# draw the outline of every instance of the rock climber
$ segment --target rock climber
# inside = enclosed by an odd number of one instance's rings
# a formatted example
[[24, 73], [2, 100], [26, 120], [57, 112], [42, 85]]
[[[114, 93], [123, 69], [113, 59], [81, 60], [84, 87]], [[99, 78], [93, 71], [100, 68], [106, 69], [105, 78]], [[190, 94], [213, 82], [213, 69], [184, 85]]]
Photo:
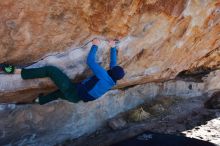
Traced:
[[17, 74], [21, 74], [22, 79], [26, 80], [27, 79], [31, 79], [49, 77], [59, 89], [46, 95], [40, 94], [32, 103], [38, 103], [42, 105], [57, 99], [60, 98], [72, 102], [76, 103], [82, 100], [82, 101], [86, 102], [96, 100], [104, 94], [114, 86], [116, 85], [117, 81], [123, 78], [125, 74], [123, 68], [117, 65], [117, 52], [116, 43], [114, 40], [108, 41], [111, 48], [110, 57], [110, 69], [106, 70], [95, 61], [96, 53], [98, 49], [98, 45], [100, 44], [100, 40], [95, 38], [92, 42], [92, 46], [88, 55], [87, 59], [87, 63], [88, 67], [92, 70], [93, 74], [91, 77], [89, 77], [81, 82], [75, 83], [71, 82], [70, 78], [65, 74], [58, 68], [54, 66], [46, 66], [38, 68], [29, 68], [15, 69], [15, 67], [11, 65], [3, 65], [2, 70], [6, 73], [10, 74], [14, 73]]

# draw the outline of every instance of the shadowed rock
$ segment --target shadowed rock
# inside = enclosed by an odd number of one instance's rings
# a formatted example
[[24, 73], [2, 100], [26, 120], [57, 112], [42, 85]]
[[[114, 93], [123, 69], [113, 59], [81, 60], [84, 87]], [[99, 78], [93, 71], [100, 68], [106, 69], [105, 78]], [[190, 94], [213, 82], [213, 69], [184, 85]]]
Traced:
[[220, 92], [215, 92], [211, 97], [210, 99], [205, 102], [205, 106], [206, 108], [215, 109], [220, 109]]

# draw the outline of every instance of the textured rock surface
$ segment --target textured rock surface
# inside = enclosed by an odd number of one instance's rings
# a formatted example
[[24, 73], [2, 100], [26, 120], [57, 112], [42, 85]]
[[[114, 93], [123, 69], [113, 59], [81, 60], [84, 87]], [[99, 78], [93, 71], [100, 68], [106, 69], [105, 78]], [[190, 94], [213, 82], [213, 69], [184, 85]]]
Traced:
[[[0, 145], [12, 144], [13, 145], [51, 145], [69, 138], [76, 138], [84, 134], [88, 134], [105, 125], [106, 124], [106, 120], [111, 118], [122, 112], [126, 111], [144, 103], [150, 103], [155, 97], [162, 96], [176, 96], [187, 99], [197, 97], [203, 95], [207, 88], [206, 84], [207, 82], [200, 83], [179, 81], [174, 80], [162, 83], [149, 83], [145, 85], [140, 85], [124, 90], [113, 90], [97, 101], [85, 103], [81, 102], [76, 104], [65, 102], [56, 101], [43, 106], [37, 105], [16, 106], [13, 104], [0, 105], [0, 115], [1, 119], [0, 124], [0, 128], [1, 138]], [[206, 95], [203, 101], [209, 97]], [[197, 102], [192, 102], [194, 106]], [[188, 106], [187, 110], [192, 110]], [[188, 87], [192, 86], [192, 88]]]
[[[86, 56], [91, 45], [90, 41], [96, 37], [102, 38], [102, 44], [98, 53], [99, 57], [97, 59], [103, 66], [107, 67], [109, 60], [108, 58], [109, 50], [105, 40], [109, 38], [123, 37], [119, 46], [119, 64], [123, 66], [127, 73], [123, 81], [120, 82], [118, 87], [122, 88], [126, 87], [122, 90], [116, 90], [105, 95], [104, 98], [94, 102], [74, 104], [63, 102], [56, 102], [43, 106], [34, 105], [20, 106], [16, 106], [13, 104], [1, 104], [0, 109], [0, 144], [29, 145], [47, 145], [56, 143], [65, 139], [78, 137], [86, 133], [92, 132], [104, 124], [105, 120], [110, 118], [121, 112], [132, 108], [159, 95], [173, 95], [185, 97], [190, 97], [199, 96], [206, 92], [212, 92], [220, 89], [220, 86], [218, 78], [220, 73], [217, 71], [208, 76], [203, 83], [186, 83], [182, 81], [171, 81], [163, 83], [154, 83], [156, 82], [173, 79], [180, 73], [187, 75], [206, 72], [218, 68], [219, 64], [220, 30], [220, 0], [214, 0], [113, 0], [109, 1], [93, 0], [14, 0], [0, 1], [0, 63], [7, 62], [19, 65], [35, 63], [29, 67], [37, 67], [47, 65], [55, 65], [62, 69], [75, 81], [81, 80], [90, 74], [85, 63]], [[29, 80], [23, 81], [19, 75], [0, 75], [0, 103], [29, 102], [41, 92], [48, 92], [56, 89], [49, 79]], [[133, 85], [146, 83], [153, 82], [145, 85], [129, 88]]]
[[220, 109], [220, 93], [219, 92], [215, 92], [217, 93], [214, 93], [208, 101], [206, 101], [205, 106], [206, 108], [213, 109]]
[[[220, 145], [220, 141], [219, 139], [220, 135], [219, 126], [220, 119], [219, 118], [220, 110], [208, 110], [203, 107], [203, 103], [204, 97], [200, 96], [198, 97], [183, 99], [177, 99], [182, 102], [176, 102], [171, 105], [167, 106], [166, 111], [158, 115], [152, 115], [151, 118], [146, 120], [142, 122], [131, 122], [127, 123], [123, 129], [117, 130], [111, 130], [107, 127], [103, 128], [88, 136], [83, 136], [77, 139], [69, 140], [64, 143], [57, 146], [91, 146], [97, 145], [102, 146], [108, 146], [124, 140], [140, 134], [147, 131], [162, 133], [179, 135], [188, 137], [192, 137], [198, 139], [212, 142], [218, 146]], [[129, 114], [131, 112], [130, 111], [121, 114], [116, 118], [120, 118], [126, 120], [125, 114]], [[175, 98], [166, 97], [166, 99], [172, 100]], [[144, 105], [140, 105], [147, 109], [149, 108]]]

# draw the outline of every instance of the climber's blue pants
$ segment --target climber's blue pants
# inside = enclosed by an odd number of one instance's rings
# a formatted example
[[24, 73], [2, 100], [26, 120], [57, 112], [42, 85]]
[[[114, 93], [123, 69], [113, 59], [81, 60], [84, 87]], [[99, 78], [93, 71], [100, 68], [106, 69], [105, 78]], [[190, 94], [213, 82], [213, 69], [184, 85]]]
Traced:
[[46, 67], [27, 69], [22, 69], [21, 73], [21, 77], [24, 79], [29, 79], [40, 78], [49, 77], [56, 85], [59, 89], [45, 96], [40, 96], [39, 98], [39, 102], [40, 104], [44, 104], [57, 99], [59, 98], [67, 100], [75, 103], [80, 101], [81, 99], [78, 97], [77, 92], [76, 84], [72, 83], [68, 76], [61, 71], [61, 70], [54, 66], [44, 66]]

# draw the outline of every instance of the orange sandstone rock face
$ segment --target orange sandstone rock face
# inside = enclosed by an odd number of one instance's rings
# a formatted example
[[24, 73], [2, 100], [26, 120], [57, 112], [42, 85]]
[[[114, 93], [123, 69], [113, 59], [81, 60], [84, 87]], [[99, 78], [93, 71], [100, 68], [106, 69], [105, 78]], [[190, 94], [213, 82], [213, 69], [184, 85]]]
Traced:
[[[90, 0], [74, 1], [39, 0], [35, 0], [15, 1], [9, 0], [0, 2], [0, 11], [1, 29], [0, 33], [1, 37], [1, 62], [7, 61], [15, 63], [19, 61], [27, 63], [37, 59], [50, 52], [61, 51], [66, 49], [72, 45], [77, 45], [84, 42], [87, 39], [92, 36], [97, 35], [105, 37], [115, 37], [119, 35], [128, 36], [129, 34], [133, 35], [143, 33], [136, 30], [141, 28], [147, 31], [147, 23], [150, 23], [153, 27], [157, 25], [161, 22], [159, 19], [161, 16], [166, 23], [168, 23], [174, 18], [180, 15], [184, 8], [185, 4], [185, 0], [169, 0], [165, 2], [161, 0], [149, 0], [145, 1], [139, 0], [119, 1], [115, 0], [111, 1], [94, 1]], [[158, 23], [154, 24], [152, 20], [157, 20]], [[167, 31], [167, 28], [163, 28]], [[157, 34], [151, 34], [154, 36]]]
[[[6, 1], [0, 1], [0, 20], [1, 25], [0, 30], [0, 62], [7, 62], [17, 64], [24, 64], [33, 62], [51, 53], [67, 51], [71, 48], [78, 48], [95, 37], [105, 38], [103, 39], [122, 37], [119, 52], [119, 64], [123, 66], [127, 73], [123, 81], [120, 82], [119, 87], [121, 87], [159, 80], [175, 78], [180, 71], [191, 70], [202, 67], [215, 68], [219, 66], [220, 56], [219, 58], [220, 36], [220, 0], [214, 0], [203, 1], [197, 0], [139, 0], [113, 0], [109, 1], [95, 0], [25, 0], [19, 1], [8, 0]], [[15, 87], [19, 92], [24, 88]], [[82, 47], [80, 51], [85, 52], [86, 48]], [[107, 67], [107, 62], [103, 61], [103, 65]], [[28, 86], [25, 85], [26, 90]]]

